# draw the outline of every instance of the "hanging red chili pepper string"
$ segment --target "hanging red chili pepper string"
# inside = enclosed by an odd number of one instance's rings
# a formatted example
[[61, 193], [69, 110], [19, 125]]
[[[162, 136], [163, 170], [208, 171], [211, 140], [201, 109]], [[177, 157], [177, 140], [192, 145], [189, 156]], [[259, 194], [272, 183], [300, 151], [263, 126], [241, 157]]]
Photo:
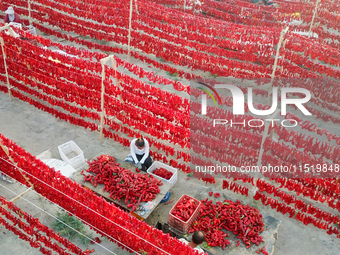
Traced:
[[[0, 135], [3, 144], [10, 149], [10, 156], [27, 175], [30, 171], [30, 180], [34, 184], [35, 190], [50, 200], [57, 203], [62, 207], [107, 233], [110, 233], [115, 239], [119, 234], [119, 239], [124, 243], [133, 249], [142, 247], [146, 251], [155, 251], [160, 249], [152, 243], [155, 243], [154, 237], [158, 235], [158, 245], [165, 249], [170, 253], [174, 253], [176, 249], [182, 249], [189, 254], [193, 251], [184, 244], [172, 238], [171, 244], [167, 241], [170, 237], [133, 217], [123, 212], [119, 209], [108, 203], [102, 198], [98, 197], [91, 192], [83, 188], [69, 179], [56, 172], [17, 146], [12, 142]], [[130, 235], [134, 235], [134, 242], [130, 242]], [[102, 217], [105, 217], [110, 220], [103, 221]], [[144, 239], [140, 239], [139, 236], [143, 236]], [[87, 207], [82, 204], [86, 203]], [[44, 180], [43, 184], [40, 180]], [[61, 194], [59, 190], [63, 191]]]
[[[83, 255], [89, 254], [89, 252], [85, 252], [75, 245], [64, 238], [58, 235], [51, 229], [44, 225], [40, 223], [38, 219], [33, 217], [22, 210], [12, 203], [5, 200], [5, 198], [0, 196], [0, 201], [2, 205], [6, 205], [12, 212], [6, 210], [5, 207], [0, 207], [0, 213], [8, 219], [14, 223], [14, 225], [21, 229], [29, 235], [31, 236], [35, 236], [36, 242], [39, 243], [38, 248], [41, 244], [39, 242], [43, 243], [47, 247], [54, 250], [60, 254], [69, 254], [65, 252], [65, 248], [76, 254]], [[52, 242], [51, 238], [64, 246], [66, 248], [61, 247], [56, 243]], [[11, 212], [15, 213], [21, 218], [17, 218], [12, 215]], [[47, 235], [48, 239], [44, 236], [43, 236], [38, 232], [42, 232]], [[22, 219], [26, 219], [27, 223], [23, 222]]]

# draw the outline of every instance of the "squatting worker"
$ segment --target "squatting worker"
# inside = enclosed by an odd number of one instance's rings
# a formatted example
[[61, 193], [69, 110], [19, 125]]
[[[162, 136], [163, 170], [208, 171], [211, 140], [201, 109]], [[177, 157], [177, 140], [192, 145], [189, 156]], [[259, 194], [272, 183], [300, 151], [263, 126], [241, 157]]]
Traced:
[[178, 240], [183, 241], [181, 242], [185, 243], [192, 248], [199, 251], [200, 253], [204, 254], [204, 250], [199, 247], [199, 245], [203, 243], [205, 240], [205, 235], [203, 231], [195, 231], [192, 236], [192, 238], [191, 242], [188, 242], [186, 239], [182, 238]]
[[134, 162], [137, 168], [143, 171], [145, 171], [151, 166], [152, 162], [150, 155], [149, 144], [147, 140], [142, 138], [134, 139], [132, 140], [130, 146], [130, 152]]
[[13, 22], [22, 24], [22, 22], [18, 14], [14, 12], [14, 10], [12, 6], [10, 6], [5, 12], [6, 14], [4, 20], [5, 23], [8, 23]]

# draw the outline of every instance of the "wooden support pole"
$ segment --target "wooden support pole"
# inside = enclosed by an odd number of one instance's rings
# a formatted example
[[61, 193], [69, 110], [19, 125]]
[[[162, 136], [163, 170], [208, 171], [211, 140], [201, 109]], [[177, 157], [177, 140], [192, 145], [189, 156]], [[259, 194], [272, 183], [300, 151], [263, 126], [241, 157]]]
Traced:
[[312, 30], [314, 24], [314, 20], [316, 15], [319, 4], [321, 0], [316, 0], [315, 7], [313, 14], [312, 20], [310, 26], [310, 27], [308, 34], [310, 38]]
[[135, 9], [136, 13], [140, 14], [138, 12], [137, 0], [135, 0]]
[[31, 2], [30, 1], [32, 0], [28, 0], [28, 4], [29, 18], [29, 24], [32, 25], [31, 10]]
[[130, 0], [130, 9], [129, 24], [128, 40], [128, 54], [127, 61], [130, 62], [130, 49], [131, 35], [132, 19], [133, 4], [133, 0]]
[[278, 45], [276, 52], [276, 54], [273, 68], [273, 72], [272, 72], [270, 85], [268, 91], [268, 100], [267, 104], [269, 104], [271, 100], [271, 95], [273, 84], [273, 83], [275, 76], [279, 54], [280, 49], [284, 36], [288, 31], [289, 27], [286, 28], [281, 31], [281, 32]]
[[[266, 139], [268, 135], [269, 127], [269, 126], [271, 123], [272, 122], [267, 122], [265, 125], [265, 129], [263, 133], [262, 138], [260, 149], [260, 151], [257, 164], [258, 168], [259, 169], [260, 169], [262, 162], [262, 158], [264, 151], [263, 146]], [[257, 185], [256, 184], [258, 177], [258, 171], [255, 172], [254, 180], [253, 195], [252, 193], [250, 197], [250, 201], [249, 205], [252, 206], [253, 202], [253, 197], [256, 193], [257, 189]], [[268, 119], [275, 119], [275, 118], [280, 111], [278, 108]]]
[[[20, 198], [32, 190], [32, 187], [31, 187], [27, 189], [23, 192], [15, 197], [9, 201], [7, 202], [11, 202], [13, 203]], [[2, 207], [6, 209], [7, 207], [7, 205], [3, 205], [0, 207]]]
[[104, 116], [105, 114], [104, 103], [105, 85], [104, 86], [105, 74], [105, 62], [103, 60], [102, 65], [102, 78], [101, 95], [101, 113], [100, 130], [100, 141], [102, 144], [103, 140], [103, 134]]
[[23, 196], [32, 190], [32, 187], [29, 188], [20, 194], [15, 197], [8, 202], [14, 202], [19, 199], [19, 198]]
[[[289, 39], [285, 39], [283, 42], [283, 50], [285, 50], [285, 45], [288, 40]], [[281, 74], [283, 71], [283, 64], [281, 67]], [[282, 61], [284, 61], [285, 55], [282, 56]]]
[[[117, 77], [117, 73], [116, 75], [117, 69], [117, 63], [115, 59], [114, 58], [113, 56], [111, 59], [112, 67], [113, 67], [115, 71], [115, 75], [116, 85], [121, 91], [123, 90], [120, 84], [120, 82], [118, 78]], [[121, 95], [119, 95], [118, 98], [121, 102], [122, 103], [124, 103], [123, 99]]]
[[[8, 148], [4, 145], [3, 146], [1, 139], [0, 142], [0, 149], [1, 147], [6, 154], [11, 162], [16, 166], [17, 166], [17, 162], [16, 164], [13, 159], [10, 157]], [[34, 188], [34, 185], [30, 182], [28, 178], [22, 171], [19, 167], [17, 167], [18, 171], [19, 171], [26, 181], [28, 184], [29, 182], [30, 187]]]
[[105, 87], [104, 83], [105, 79], [105, 65], [108, 60], [112, 59], [112, 57], [111, 55], [107, 57], [100, 60], [102, 67], [102, 71], [101, 96], [101, 113], [100, 130], [100, 141], [102, 144], [103, 140], [103, 133], [104, 119], [105, 113], [104, 104], [105, 98], [104, 100], [105, 91]]
[[107, 57], [100, 60], [100, 62], [103, 64], [107, 64], [105, 63], [113, 57], [111, 55]]
[[9, 77], [7, 68], [6, 57], [6, 56], [4, 48], [4, 42], [3, 37], [0, 37], [0, 40], [2, 51], [4, 63], [6, 75], [7, 80], [7, 84], [8, 90], [10, 101], [12, 101], [11, 86], [10, 88]]

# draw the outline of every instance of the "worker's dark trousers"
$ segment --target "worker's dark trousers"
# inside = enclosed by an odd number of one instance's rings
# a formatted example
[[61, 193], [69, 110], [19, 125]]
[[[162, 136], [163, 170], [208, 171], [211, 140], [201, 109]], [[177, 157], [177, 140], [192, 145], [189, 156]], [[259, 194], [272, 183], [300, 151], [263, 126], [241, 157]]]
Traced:
[[[150, 155], [149, 155], [144, 162], [144, 164], [142, 164], [142, 171], [147, 171], [147, 170], [152, 164], [151, 158]], [[136, 156], [139, 162], [144, 156], [144, 154], [142, 155], [137, 155], [136, 153]]]

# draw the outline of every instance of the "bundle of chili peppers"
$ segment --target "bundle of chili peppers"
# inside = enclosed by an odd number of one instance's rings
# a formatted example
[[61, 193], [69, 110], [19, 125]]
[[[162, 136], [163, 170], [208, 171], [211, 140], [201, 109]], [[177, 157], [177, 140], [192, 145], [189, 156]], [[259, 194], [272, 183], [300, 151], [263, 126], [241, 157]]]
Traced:
[[263, 217], [258, 210], [247, 205], [242, 205], [238, 199], [236, 203], [230, 200], [225, 200], [223, 202], [218, 202], [215, 204], [207, 198], [206, 200], [201, 200], [200, 214], [198, 218], [194, 221], [189, 233], [199, 230], [203, 231], [206, 235], [206, 240], [209, 246], [221, 246], [223, 249], [231, 243], [226, 237], [230, 235], [222, 231], [224, 229], [230, 231], [234, 234], [246, 244], [248, 249], [254, 242], [257, 246], [263, 241], [263, 237], [259, 235], [264, 229], [264, 224], [262, 220]]
[[134, 212], [141, 202], [152, 201], [160, 192], [159, 186], [163, 185], [162, 181], [150, 175], [140, 174], [136, 174], [127, 169], [120, 167], [112, 156], [106, 155], [101, 155], [95, 160], [88, 162], [90, 166], [86, 171], [97, 175], [85, 175], [82, 170], [84, 177], [84, 182], [88, 181], [92, 183], [95, 187], [99, 184], [104, 184], [104, 189], [102, 190], [110, 193], [110, 197], [121, 202], [121, 199], [125, 197], [124, 201], [128, 208], [130, 208]]
[[185, 222], [187, 222], [193, 215], [198, 205], [197, 201], [193, 200], [192, 198], [188, 196], [184, 196], [183, 200], [176, 204], [176, 205], [171, 212], [172, 215], [175, 216]]
[[[81, 255], [87, 255], [91, 252], [86, 251], [82, 251], [79, 247], [70, 242], [66, 239], [57, 234], [51, 229], [44, 225], [40, 223], [38, 218], [35, 218], [19, 208], [11, 202], [6, 201], [4, 197], [0, 196], [0, 215], [5, 216], [0, 218], [0, 223], [4, 225], [7, 229], [24, 238], [20, 238], [26, 241], [29, 241], [31, 246], [35, 248], [41, 247], [45, 249], [47, 253], [43, 254], [52, 254], [52, 250], [60, 254], [67, 254], [66, 249], [76, 254]], [[20, 234], [19, 228], [23, 230], [28, 235]], [[7, 223], [6, 222], [6, 218], [12, 222], [13, 226]], [[33, 240], [33, 235], [35, 238], [35, 242], [30, 242]], [[61, 243], [64, 247], [60, 246]], [[46, 248], [50, 248], [51, 250], [46, 249]], [[15, 213], [17, 217], [14, 216]]]
[[154, 170], [152, 173], [158, 176], [167, 180], [170, 180], [173, 175], [174, 174], [170, 171], [166, 169], [162, 168], [157, 168], [159, 169]]

